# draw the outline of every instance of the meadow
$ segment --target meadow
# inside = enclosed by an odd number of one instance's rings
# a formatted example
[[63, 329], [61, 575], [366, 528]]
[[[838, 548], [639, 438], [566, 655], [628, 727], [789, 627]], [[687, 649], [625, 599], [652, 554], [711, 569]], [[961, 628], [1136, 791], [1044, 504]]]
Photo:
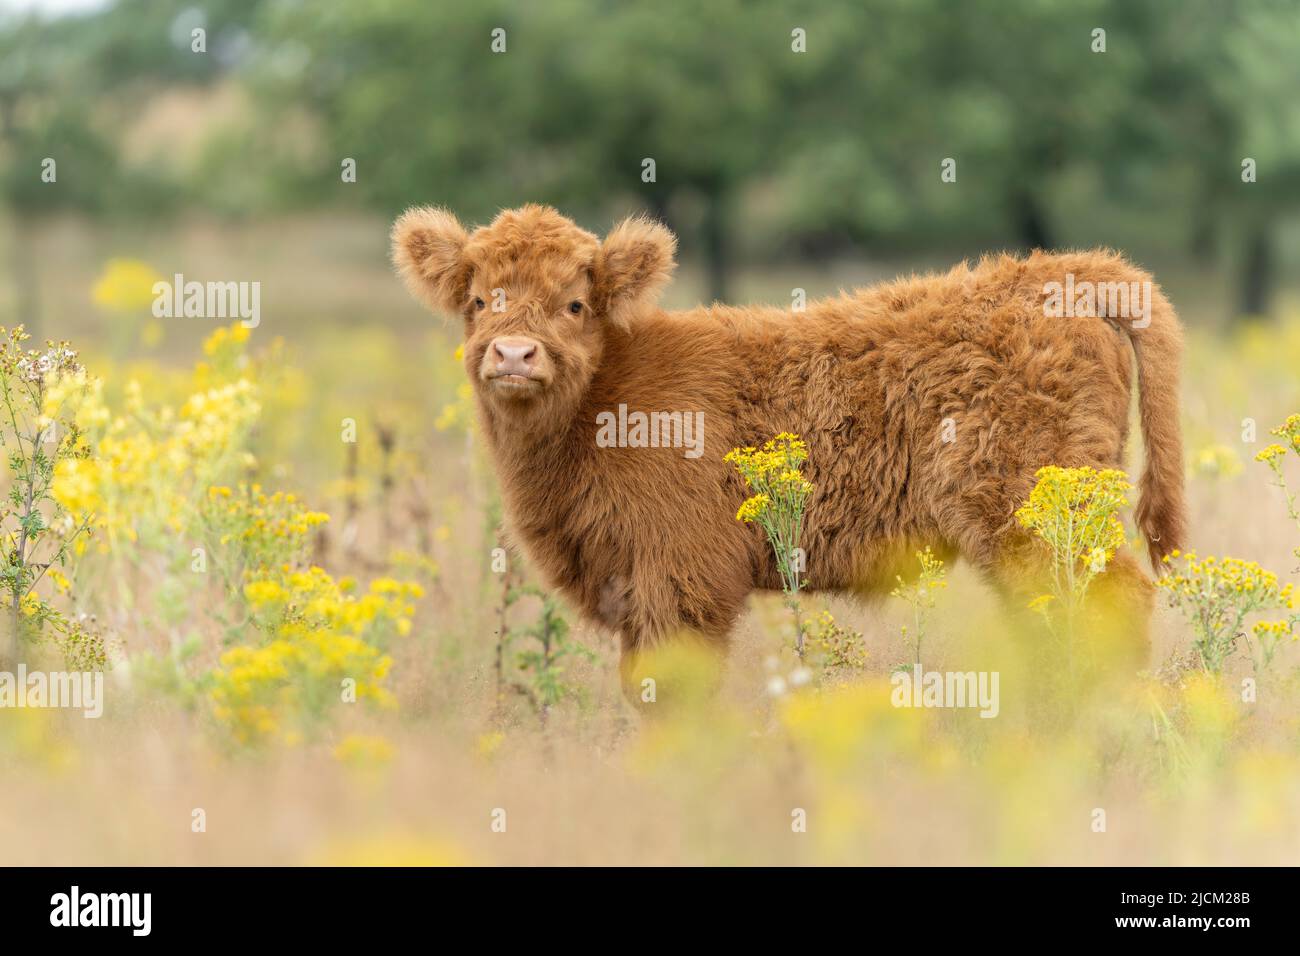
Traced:
[[[781, 595], [755, 600], [739, 626], [720, 695], [658, 721], [642, 722], [621, 698], [613, 636], [583, 624], [539, 587], [520, 558], [499, 551], [500, 505], [477, 438], [454, 325], [428, 319], [386, 268], [384, 223], [364, 218], [255, 226], [197, 224], [128, 236], [49, 222], [33, 239], [44, 322], [3, 353], [10, 467], [3, 527], [25, 543], [6, 558], [2, 605], [14, 608], [30, 666], [105, 671], [105, 716], [92, 720], [68, 710], [0, 709], [0, 864], [1285, 864], [1300, 856], [1300, 643], [1285, 589], [1300, 569], [1300, 521], [1279, 480], [1300, 491], [1300, 399], [1300, 297], [1284, 289], [1279, 321], [1217, 322], [1226, 296], [1193, 273], [1171, 273], [1166, 286], [1189, 328], [1183, 400], [1194, 559], [1171, 562], [1184, 581], [1161, 592], [1149, 668], [1100, 687], [1062, 686], [1049, 655], [1023, 655], [987, 586], [967, 567], [902, 567], [898, 593], [868, 605], [803, 595], [809, 655], [798, 659]], [[214, 275], [265, 275], [260, 326], [151, 317], [152, 281], [197, 258]], [[921, 627], [925, 668], [1000, 672], [1000, 713], [893, 707], [890, 675], [912, 658]], [[929, 264], [877, 262], [746, 274], [735, 297], [783, 302], [796, 284], [814, 296]], [[697, 301], [705, 280], [687, 267], [665, 304]], [[1120, 547], [1134, 548], [1130, 509], [1119, 507]]]

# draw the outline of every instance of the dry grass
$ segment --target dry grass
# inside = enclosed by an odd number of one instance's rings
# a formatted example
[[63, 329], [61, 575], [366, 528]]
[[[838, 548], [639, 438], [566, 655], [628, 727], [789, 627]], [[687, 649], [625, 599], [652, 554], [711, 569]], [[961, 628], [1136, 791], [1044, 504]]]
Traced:
[[[462, 429], [430, 425], [457, 396], [453, 343], [427, 324], [384, 268], [383, 231], [340, 228], [298, 243], [306, 230], [251, 234], [197, 226], [111, 250], [148, 258], [164, 275], [198, 261], [212, 274], [255, 279], [264, 262], [274, 262], [255, 343], [282, 334], [298, 370], [295, 401], [272, 409], [259, 452], [265, 481], [297, 490], [334, 516], [324, 565], [336, 575], [379, 573], [386, 510], [404, 548], [418, 547], [418, 523], [426, 523], [439, 575], [418, 606], [412, 633], [392, 647], [395, 711], [357, 715], [302, 744], [255, 749], [226, 747], [203, 699], [190, 709], [122, 663], [110, 676], [110, 709], [98, 722], [64, 712], [0, 711], [0, 864], [280, 864], [303, 863], [647, 864], [878, 863], [1281, 864], [1300, 853], [1300, 645], [1284, 646], [1254, 706], [1238, 702], [1237, 685], [1250, 666], [1237, 659], [1214, 695], [1170, 687], [1168, 701], [1183, 708], [1186, 761], [1174, 768], [1158, 735], [1145, 681], [1088, 697], [1063, 727], [1040, 722], [1043, 676], [1024, 669], [985, 586], [967, 568], [955, 568], [926, 641], [935, 667], [1002, 670], [1002, 714], [985, 722], [968, 712], [904, 711], [889, 706], [888, 669], [901, 658], [902, 605], [828, 603], [837, 620], [865, 634], [869, 666], [859, 678], [774, 699], [766, 690], [771, 657], [788, 669], [788, 619], [778, 600], [756, 602], [740, 624], [721, 699], [705, 711], [643, 727], [621, 702], [611, 637], [581, 626], [575, 637], [599, 653], [566, 676], [584, 697], [558, 705], [543, 724], [521, 700], [495, 698], [494, 633], [499, 582], [488, 568], [490, 483]], [[1237, 477], [1191, 479], [1193, 541], [1203, 551], [1249, 557], [1291, 579], [1297, 535], [1264, 468], [1250, 461], [1272, 425], [1300, 407], [1293, 370], [1300, 364], [1300, 332], [1290, 326], [1263, 333], [1263, 343], [1194, 340], [1187, 386], [1190, 445], [1229, 445], [1243, 464]], [[75, 263], [66, 282], [41, 281], [48, 314], [64, 317], [55, 331], [100, 352], [109, 336], [84, 299], [108, 240], [70, 224], [43, 231], [39, 248]], [[367, 433], [378, 410], [398, 431], [397, 487], [383, 495], [374, 436], [362, 438], [356, 546], [343, 541], [345, 459], [338, 442], [338, 419], [352, 412]], [[196, 330], [169, 327], [148, 368], [162, 390], [164, 366], [191, 359], [208, 324]], [[368, 768], [346, 764], [332, 753], [345, 734], [386, 738], [394, 755]], [[169, 636], [140, 601], [119, 635], [133, 647], [165, 646]], [[1155, 665], [1187, 649], [1186, 624], [1163, 607], [1157, 614]], [[92, 372], [117, 377], [137, 355], [90, 360]], [[1245, 416], [1259, 421], [1260, 444], [1243, 445], [1238, 432]], [[794, 809], [807, 810], [807, 833], [791, 832]], [[1094, 809], [1106, 810], [1106, 832], [1092, 831]], [[206, 813], [206, 833], [190, 828], [195, 808]], [[491, 827], [498, 807], [506, 811], [506, 833]]]

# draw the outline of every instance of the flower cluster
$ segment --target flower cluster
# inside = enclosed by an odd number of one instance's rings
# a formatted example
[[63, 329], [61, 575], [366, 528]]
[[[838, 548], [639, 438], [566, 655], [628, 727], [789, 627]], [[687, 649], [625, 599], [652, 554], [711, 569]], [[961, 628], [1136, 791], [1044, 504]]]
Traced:
[[733, 448], [723, 459], [734, 465], [749, 489], [754, 492], [740, 507], [736, 516], [737, 520], [758, 524], [764, 529], [776, 555], [785, 590], [793, 594], [800, 589], [795, 553], [799, 545], [807, 501], [814, 488], [804, 477], [800, 469], [808, 455], [806, 445], [796, 434], [781, 433], [760, 447]]
[[1014, 513], [1020, 526], [1033, 532], [1047, 543], [1062, 564], [1095, 563], [1099, 557], [1108, 562], [1125, 541], [1125, 532], [1117, 512], [1128, 504], [1126, 493], [1133, 488], [1124, 472], [1113, 469], [1098, 471], [1088, 467], [1066, 468], [1047, 466], [1035, 472], [1036, 483], [1027, 502]]
[[257, 628], [277, 637], [291, 637], [318, 630], [328, 630], [357, 637], [382, 647], [391, 636], [408, 636], [411, 631], [416, 601], [425, 593], [418, 584], [381, 578], [371, 581], [366, 593], [358, 595], [351, 593], [356, 587], [350, 579], [336, 580], [321, 568], [312, 566], [302, 572], [285, 565], [274, 572], [261, 572], [244, 586], [244, 595]]
[[306, 551], [312, 531], [329, 520], [329, 515], [306, 509], [294, 494], [282, 492], [265, 493], [260, 485], [241, 483], [234, 489], [223, 484], [210, 487], [200, 509], [200, 520], [209, 541], [217, 548], [233, 552], [240, 570], [251, 572], [284, 566]]
[[[1192, 625], [1196, 635], [1194, 644], [1202, 669], [1218, 673], [1243, 634], [1243, 620], [1253, 612], [1294, 608], [1293, 585], [1280, 584], [1276, 575], [1260, 567], [1257, 563], [1230, 557], [1220, 559], [1213, 556], [1200, 557], [1194, 552], [1174, 552], [1163, 560], [1171, 571], [1156, 582], [1166, 592], [1171, 605], [1182, 611]], [[1280, 636], [1282, 631], [1270, 627], [1255, 634], [1264, 639]]]
[[863, 634], [840, 625], [829, 611], [823, 611], [809, 631], [810, 644], [822, 652], [824, 666], [829, 669], [862, 670], [867, 666], [867, 653]]
[[807, 459], [807, 445], [796, 434], [782, 432], [759, 448], [753, 446], [733, 449], [723, 459], [733, 464], [744, 479], [747, 487], [760, 488], [783, 483], [796, 487], [802, 479], [799, 469]]
[[1062, 609], [1064, 617], [1064, 638], [1068, 651], [1073, 649], [1075, 622], [1083, 606], [1089, 587], [1098, 574], [1102, 574], [1127, 538], [1117, 512], [1128, 504], [1126, 494], [1132, 487], [1123, 471], [1111, 469], [1099, 471], [1089, 467], [1069, 468], [1046, 466], [1036, 472], [1036, 483], [1027, 501], [1014, 514], [1016, 521], [1045, 543], [1051, 554], [1051, 593], [1036, 600], [1034, 607], [1054, 627], [1055, 621], [1048, 608], [1050, 597]]
[[394, 705], [394, 697], [383, 687], [392, 660], [374, 647], [357, 638], [325, 631], [306, 632], [293, 639], [277, 639], [259, 647], [238, 646], [222, 654], [219, 667], [212, 673], [209, 695], [215, 718], [239, 744], [259, 744], [277, 740], [287, 744], [298, 742], [335, 703], [368, 700], [386, 708]]
[[1300, 455], [1300, 414], [1291, 414], [1283, 424], [1272, 430], [1272, 434], [1286, 439], [1293, 451]]
[[1256, 460], [1269, 464], [1271, 468], [1275, 462], [1279, 462], [1284, 459], [1288, 449], [1278, 443], [1272, 443], [1256, 455]]
[[808, 457], [806, 445], [796, 434], [782, 432], [761, 447], [734, 448], [723, 458], [736, 468], [752, 495], [739, 507], [736, 520], [757, 524], [762, 528], [773, 551], [788, 605], [793, 613], [796, 651], [802, 662], [805, 646], [805, 630], [799, 607], [800, 573], [805, 569], [800, 544], [806, 507], [814, 486], [803, 477], [801, 467]]
[[31, 338], [21, 325], [10, 329], [0, 327], [0, 373], [30, 383], [40, 383], [53, 382], [66, 375], [84, 375], [85, 368], [77, 361], [78, 354], [67, 341], [56, 342], [47, 339], [45, 351], [24, 349], [23, 344]]
[[911, 653], [912, 659], [910, 664], [919, 665], [921, 661], [920, 653], [930, 612], [936, 607], [938, 592], [947, 588], [945, 563], [927, 546], [923, 551], [915, 552], [921, 570], [915, 579], [906, 582], [902, 576], [896, 576], [897, 586], [890, 592], [892, 596], [905, 602], [913, 611], [913, 631], [910, 637], [906, 625], [902, 629], [902, 636]]
[[52, 492], [56, 500], [74, 516], [94, 515], [94, 526], [103, 532], [100, 549], [120, 560], [134, 560], [134, 547], [174, 540], [199, 510], [210, 486], [231, 478], [248, 464], [247, 439], [261, 411], [256, 383], [242, 375], [230, 381], [214, 382], [195, 390], [177, 406], [164, 402], [149, 404], [137, 380], [127, 382], [121, 409], [111, 408], [97, 382], [89, 389], [77, 412], [76, 423], [96, 449], [95, 457], [62, 461], [57, 465]]
[[326, 514], [308, 510], [295, 495], [282, 492], [268, 494], [256, 485], [210, 487], [201, 516], [219, 572], [242, 597], [248, 625], [231, 628], [242, 640], [256, 634], [262, 642], [256, 646], [240, 646], [226, 652], [208, 679], [214, 718], [239, 744], [294, 743], [326, 721], [342, 692], [350, 687], [351, 699], [390, 707], [395, 701], [383, 685], [392, 660], [382, 650], [391, 639], [410, 634], [417, 600], [425, 593], [418, 584], [377, 577], [360, 595], [352, 579], [337, 580], [323, 569], [308, 563], [311, 531], [329, 519]]
[[1260, 640], [1271, 640], [1275, 641], [1292, 634], [1293, 630], [1293, 623], [1289, 620], [1282, 620], [1278, 621], [1260, 621], [1255, 623], [1252, 628], [1252, 633]]
[[1240, 458], [1236, 450], [1230, 445], [1216, 444], [1201, 448], [1192, 457], [1190, 469], [1193, 474], [1213, 478], [1231, 478], [1241, 473], [1243, 469]]
[[[1285, 477], [1284, 464], [1288, 449], [1300, 457], [1300, 414], [1292, 414], [1283, 424], [1272, 430], [1271, 434], [1284, 439], [1287, 445], [1272, 443], [1256, 455], [1256, 459], [1266, 464], [1275, 476], [1275, 483], [1281, 490], [1284, 496], [1288, 514], [1300, 529], [1300, 501], [1290, 488]], [[1300, 559], [1300, 545], [1293, 552]]]
[[163, 279], [153, 268], [143, 261], [115, 257], [107, 262], [103, 271], [93, 286], [91, 292], [92, 300], [96, 305], [109, 311], [122, 313], [139, 311], [149, 307], [155, 298], [154, 286]]
[[250, 329], [240, 321], [229, 326], [216, 329], [204, 342], [202, 347], [205, 355], [216, 363], [236, 363], [242, 360], [244, 355], [243, 347], [250, 337]]
[[380, 736], [357, 734], [349, 734], [333, 749], [332, 754], [339, 762], [357, 769], [374, 769], [390, 764], [396, 754], [396, 748], [388, 739]]

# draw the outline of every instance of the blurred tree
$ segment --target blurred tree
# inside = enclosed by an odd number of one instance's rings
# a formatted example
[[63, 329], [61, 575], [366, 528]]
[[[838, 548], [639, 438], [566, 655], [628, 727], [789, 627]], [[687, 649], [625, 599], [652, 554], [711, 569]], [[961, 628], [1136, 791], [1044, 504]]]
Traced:
[[[551, 201], [596, 226], [640, 207], [668, 220], [707, 264], [711, 294], [725, 300], [728, 277], [742, 255], [800, 252], [823, 257], [864, 247], [879, 253], [970, 254], [997, 246], [1119, 245], [1134, 237], [1237, 270], [1240, 312], [1262, 313], [1279, 268], [1279, 221], [1295, 214], [1300, 186], [1300, 114], [1293, 102], [1300, 62], [1300, 22], [1296, 0], [1025, 0], [867, 0], [812, 4], [791, 0], [548, 1], [482, 0], [475, 4], [261, 0], [124, 0], [98, 13], [50, 21], [0, 22], [0, 170], [7, 207], [37, 216], [56, 203], [91, 212], [154, 212], [177, 207], [255, 214], [297, 206], [374, 208], [389, 214], [417, 201], [445, 204], [472, 221], [525, 201]], [[154, 97], [180, 89], [228, 90], [236, 79], [246, 98], [237, 111], [205, 126], [198, 159], [162, 168], [125, 151], [135, 119]], [[48, 155], [52, 142], [97, 172], [43, 193], [29, 174], [32, 156]], [[1258, 182], [1242, 183], [1240, 163], [1249, 156], [1257, 163]], [[207, 53], [191, 52], [191, 30], [206, 29]], [[955, 182], [941, 181], [941, 163], [955, 161]], [[346, 182], [340, 168], [353, 159], [357, 181]]]

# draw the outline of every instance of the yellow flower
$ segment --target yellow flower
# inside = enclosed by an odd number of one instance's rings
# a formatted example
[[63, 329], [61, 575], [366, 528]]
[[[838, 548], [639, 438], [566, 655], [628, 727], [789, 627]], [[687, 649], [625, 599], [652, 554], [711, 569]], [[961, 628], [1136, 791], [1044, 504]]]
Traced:
[[1037, 597], [1030, 601], [1027, 605], [1027, 609], [1040, 613], [1046, 613], [1049, 605], [1055, 598], [1050, 594], [1045, 594]]
[[165, 331], [163, 323], [155, 319], [152, 319], [143, 325], [140, 336], [141, 345], [147, 349], [155, 348], [161, 343], [164, 337]]
[[476, 741], [475, 750], [479, 757], [490, 758], [498, 751], [505, 738], [505, 734], [498, 731], [481, 734]]
[[1123, 472], [1112, 469], [1097, 471], [1089, 467], [1069, 468], [1046, 466], [1036, 473], [1037, 482], [1028, 500], [1014, 515], [1020, 526], [1036, 533], [1051, 549], [1059, 565], [1094, 562], [1098, 555], [1104, 556], [1102, 564], [1125, 543], [1125, 532], [1116, 512], [1128, 504], [1126, 493], [1132, 486]]
[[1207, 476], [1229, 478], [1239, 474], [1243, 469], [1236, 449], [1229, 445], [1218, 444], [1205, 447], [1196, 452], [1193, 458], [1192, 467], [1194, 473]]
[[747, 499], [741, 506], [736, 515], [736, 520], [752, 523], [760, 517], [771, 502], [769, 496], [762, 494]]
[[472, 862], [460, 848], [447, 842], [409, 833], [385, 833], [333, 842], [307, 860], [308, 864], [335, 867], [438, 867], [467, 866]]
[[1270, 637], [1277, 639], [1292, 633], [1292, 622], [1288, 620], [1280, 620], [1276, 621], [1259, 621], [1251, 628], [1257, 638]]
[[139, 260], [115, 258], [108, 261], [92, 289], [92, 299], [96, 305], [111, 311], [122, 312], [140, 311], [150, 306], [155, 299], [154, 284], [165, 280], [147, 264]]
[[[1233, 649], [1242, 629], [1241, 621], [1248, 613], [1283, 608], [1290, 609], [1293, 604], [1293, 585], [1279, 583], [1277, 576], [1254, 562], [1231, 557], [1199, 556], [1194, 550], [1184, 553], [1174, 552], [1168, 565], [1169, 572], [1156, 580], [1156, 586], [1167, 593], [1169, 601], [1187, 617], [1196, 635], [1194, 645], [1206, 670], [1218, 672]], [[1258, 636], [1281, 636], [1275, 622], [1256, 632]]]
[[360, 768], [371, 768], [387, 765], [392, 761], [396, 753], [396, 747], [384, 737], [358, 734], [349, 734], [333, 749], [332, 754], [339, 762]]

